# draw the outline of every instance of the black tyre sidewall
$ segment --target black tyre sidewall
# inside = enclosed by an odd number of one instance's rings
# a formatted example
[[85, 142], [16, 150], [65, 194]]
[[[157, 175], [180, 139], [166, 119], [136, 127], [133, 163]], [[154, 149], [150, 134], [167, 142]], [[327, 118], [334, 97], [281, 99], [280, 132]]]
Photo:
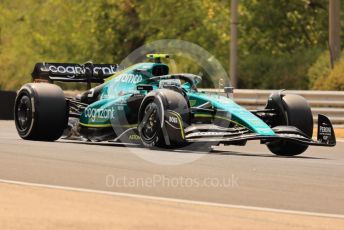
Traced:
[[[139, 125], [142, 120], [146, 106], [150, 103], [155, 103], [160, 111], [160, 121], [165, 122], [165, 115], [166, 110], [171, 110], [177, 112], [181, 115], [182, 121], [184, 125], [189, 123], [190, 118], [188, 113], [189, 111], [189, 107], [188, 102], [183, 95], [179, 93], [172, 90], [166, 89], [159, 89], [161, 90], [154, 91], [148, 94], [144, 100], [143, 100], [139, 110], [138, 123]], [[187, 143], [174, 140], [172, 137], [171, 133], [168, 133], [169, 137], [170, 145], [167, 145], [164, 138], [163, 131], [161, 126], [159, 126], [154, 139], [150, 140], [145, 140], [142, 136], [139, 128], [139, 133], [144, 146], [152, 148], [153, 147], [174, 148], [183, 147], [187, 145]]]
[[[141, 130], [139, 128], [139, 134], [141, 138], [143, 145], [146, 147], [152, 148], [153, 147], [165, 147], [166, 144], [165, 143], [162, 131], [161, 125], [159, 125], [156, 130], [155, 134], [152, 138], [148, 139], [145, 138], [143, 134], [142, 136]], [[157, 106], [158, 110], [160, 110], [158, 114], [159, 114], [160, 118], [159, 116], [160, 123], [162, 121], [162, 117], [160, 116], [162, 109], [160, 103], [156, 103], [156, 101], [160, 99], [158, 99], [154, 97], [150, 97], [143, 101], [143, 102], [140, 107], [139, 112], [139, 123], [141, 122], [144, 116], [144, 113], [146, 108], [149, 104], [153, 103]]]
[[291, 125], [296, 127], [302, 131], [306, 134], [311, 138], [313, 133], [313, 118], [312, 114], [311, 109], [307, 101], [302, 97], [298, 95], [296, 95], [290, 94], [283, 97], [282, 101], [285, 109], [287, 113], [288, 121], [288, 125]]
[[[66, 127], [68, 122], [68, 118], [67, 103], [63, 93], [62, 89], [57, 86], [52, 84], [42, 83], [30, 83], [23, 86], [20, 90], [17, 96], [15, 104], [15, 120], [18, 133], [23, 139], [31, 140], [48, 141], [53, 141], [58, 139], [62, 136], [63, 132]], [[23, 95], [28, 95], [31, 101], [32, 110], [32, 121], [31, 128], [24, 131], [18, 130], [17, 111], [17, 107], [19, 101]]]
[[[298, 95], [288, 94], [283, 96], [282, 100], [283, 106], [285, 110], [287, 118], [287, 125], [294, 126], [299, 129], [311, 138], [313, 131], [313, 118], [312, 113], [310, 107], [308, 103], [304, 98]], [[277, 155], [286, 156], [291, 156], [298, 155], [302, 153], [307, 150], [308, 146], [290, 141], [283, 140], [281, 141], [275, 141], [267, 144], [267, 146], [271, 152]], [[284, 123], [280, 125], [285, 125]]]
[[[30, 124], [30, 126], [26, 129], [21, 129], [19, 128], [18, 113], [18, 108], [20, 100], [25, 96], [26, 96], [30, 99], [32, 98], [31, 94], [29, 90], [25, 88], [22, 88], [17, 95], [15, 100], [14, 113], [14, 117], [15, 123], [17, 130], [18, 134], [24, 139], [28, 139], [33, 128], [34, 127], [35, 119], [31, 119]], [[32, 110], [32, 100], [30, 100], [30, 105]], [[32, 118], [34, 118], [34, 114], [32, 111]]]

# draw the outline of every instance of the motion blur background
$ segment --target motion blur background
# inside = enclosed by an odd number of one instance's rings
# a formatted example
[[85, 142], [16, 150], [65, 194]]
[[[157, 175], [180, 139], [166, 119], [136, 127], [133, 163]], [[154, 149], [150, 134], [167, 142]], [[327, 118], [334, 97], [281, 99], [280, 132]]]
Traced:
[[[0, 90], [17, 90], [22, 84], [31, 80], [31, 72], [35, 63], [43, 61], [52, 62], [75, 62], [82, 63], [91, 59], [94, 63], [118, 63], [132, 51], [150, 41], [169, 38], [186, 40], [199, 45], [215, 56], [229, 72], [231, 10], [231, 0], [101, 0], [97, 1], [81, 0], [0, 0]], [[328, 0], [241, 0], [238, 9], [238, 54], [239, 58], [238, 67], [238, 88], [247, 88], [270, 89], [275, 88], [300, 89], [344, 90], [344, 59], [340, 60], [331, 71], [328, 38]], [[190, 65], [185, 61], [178, 64], [183, 71], [197, 73], [199, 67]], [[204, 81], [202, 87], [213, 87]], [[342, 16], [340, 27], [344, 27], [344, 20]], [[341, 4], [341, 12], [344, 8], [344, 4]]]

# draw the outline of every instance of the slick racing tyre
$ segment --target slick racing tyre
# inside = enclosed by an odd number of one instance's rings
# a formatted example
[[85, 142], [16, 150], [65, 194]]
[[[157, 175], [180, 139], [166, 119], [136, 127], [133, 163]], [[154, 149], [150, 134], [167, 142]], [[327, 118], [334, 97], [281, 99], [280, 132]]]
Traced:
[[67, 125], [68, 119], [67, 103], [65, 99], [64, 94], [61, 88], [55, 85], [46, 83], [30, 83], [24, 85], [19, 91], [15, 101], [14, 116], [16, 128], [20, 137], [27, 140], [50, 141], [54, 141], [60, 138]]
[[[277, 124], [282, 125], [293, 126], [297, 128], [307, 135], [308, 137], [312, 138], [313, 128], [313, 118], [311, 110], [309, 105], [305, 99], [298, 95], [288, 94], [282, 97], [282, 103], [284, 110], [286, 118], [286, 124]], [[291, 156], [298, 155], [304, 152], [308, 147], [308, 145], [301, 144], [289, 141], [284, 140], [281, 140], [268, 143], [267, 146], [271, 152], [277, 155], [286, 156]], [[277, 114], [283, 114], [282, 112]], [[278, 120], [283, 120], [282, 118]]]
[[188, 103], [183, 95], [175, 91], [167, 89], [159, 89], [159, 90], [151, 92], [145, 97], [140, 106], [138, 117], [138, 131], [141, 138], [142, 142], [145, 147], [161, 147], [168, 148], [183, 147], [186, 143], [183, 136], [184, 128], [189, 122], [190, 116]]

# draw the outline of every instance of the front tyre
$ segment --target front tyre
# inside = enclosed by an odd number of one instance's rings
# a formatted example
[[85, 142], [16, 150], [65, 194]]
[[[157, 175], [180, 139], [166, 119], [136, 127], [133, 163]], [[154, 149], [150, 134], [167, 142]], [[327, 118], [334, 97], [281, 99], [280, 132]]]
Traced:
[[181, 93], [167, 89], [161, 89], [148, 93], [142, 102], [139, 110], [138, 119], [138, 131], [144, 146], [149, 147], [154, 147], [175, 148], [182, 147], [186, 145], [184, 138], [184, 128], [189, 122], [190, 116], [188, 103], [185, 98]]
[[[310, 139], [312, 137], [313, 129], [313, 118], [311, 110], [309, 105], [307, 101], [302, 97], [298, 95], [289, 94], [282, 97], [282, 105], [285, 113], [278, 111], [279, 116], [285, 116], [285, 119], [277, 119], [281, 121], [285, 121], [281, 124], [276, 125], [282, 125], [293, 126], [297, 128], [307, 135]], [[267, 144], [268, 149], [273, 153], [277, 155], [286, 156], [291, 156], [298, 155], [302, 153], [307, 150], [308, 146], [303, 144], [296, 143], [291, 141], [282, 140], [280, 141], [274, 141]], [[275, 110], [280, 110], [277, 106]]]
[[142, 113], [143, 113], [142, 119], [140, 120], [141, 126], [139, 127], [139, 131], [141, 139], [143, 143], [146, 147], [163, 147], [166, 145], [165, 144], [162, 127], [161, 126], [162, 118], [161, 116], [162, 112], [161, 112], [163, 108], [154, 100], [150, 100], [147, 104], [143, 109]]
[[67, 125], [68, 119], [67, 103], [61, 88], [53, 84], [41, 83], [30, 83], [24, 85], [19, 91], [15, 100], [14, 117], [17, 131], [20, 137], [27, 140], [50, 141], [54, 141], [58, 139], [62, 136], [63, 132]]

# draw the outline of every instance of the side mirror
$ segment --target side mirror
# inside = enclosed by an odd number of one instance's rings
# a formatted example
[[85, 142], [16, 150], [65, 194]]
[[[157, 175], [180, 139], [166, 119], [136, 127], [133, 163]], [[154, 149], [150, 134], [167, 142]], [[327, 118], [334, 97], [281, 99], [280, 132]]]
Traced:
[[224, 91], [226, 94], [228, 98], [233, 98], [234, 88], [235, 87], [224, 87]]
[[224, 87], [224, 92], [227, 93], [233, 93], [234, 91], [234, 87]]
[[137, 74], [141, 74], [149, 77], [153, 75], [151, 73], [146, 70], [148, 69], [135, 69], [133, 72]]

